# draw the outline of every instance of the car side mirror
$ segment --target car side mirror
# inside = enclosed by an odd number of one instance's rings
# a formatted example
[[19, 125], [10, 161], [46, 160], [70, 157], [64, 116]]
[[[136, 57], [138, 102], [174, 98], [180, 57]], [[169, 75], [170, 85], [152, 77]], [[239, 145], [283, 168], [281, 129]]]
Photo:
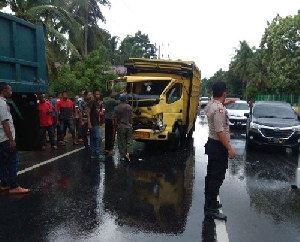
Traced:
[[300, 121], [300, 115], [297, 116], [299, 121]]
[[244, 117], [245, 115], [248, 119], [250, 117], [249, 113], [244, 113]]

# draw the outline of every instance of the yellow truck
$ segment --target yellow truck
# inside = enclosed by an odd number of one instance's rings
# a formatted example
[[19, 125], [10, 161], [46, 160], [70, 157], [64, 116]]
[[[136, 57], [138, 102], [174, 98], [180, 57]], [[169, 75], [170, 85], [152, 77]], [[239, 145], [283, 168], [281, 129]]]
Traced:
[[126, 83], [127, 101], [133, 108], [132, 124], [134, 131], [134, 138], [138, 141], [168, 141], [169, 147], [174, 150], [179, 148], [181, 141], [187, 137], [192, 136], [195, 126], [198, 108], [201, 75], [199, 69], [193, 61], [177, 61], [157, 59], [135, 58], [131, 58], [123, 64], [127, 69], [127, 76], [118, 79]]

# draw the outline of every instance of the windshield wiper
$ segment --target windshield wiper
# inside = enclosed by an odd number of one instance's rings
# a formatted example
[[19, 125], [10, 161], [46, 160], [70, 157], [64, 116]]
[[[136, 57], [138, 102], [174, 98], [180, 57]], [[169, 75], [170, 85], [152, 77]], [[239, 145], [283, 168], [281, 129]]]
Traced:
[[294, 117], [282, 117], [282, 119], [294, 119]]

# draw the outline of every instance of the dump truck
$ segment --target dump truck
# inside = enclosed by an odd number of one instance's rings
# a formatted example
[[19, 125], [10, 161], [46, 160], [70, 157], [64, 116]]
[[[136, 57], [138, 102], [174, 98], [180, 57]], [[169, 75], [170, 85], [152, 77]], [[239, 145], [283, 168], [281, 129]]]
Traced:
[[13, 93], [11, 98], [7, 103], [10, 105], [16, 131], [16, 139], [18, 150], [35, 150], [40, 149], [39, 118], [39, 114], [37, 108], [37, 101], [36, 92], [47, 92], [48, 88], [48, 83], [45, 53], [44, 33], [42, 25], [29, 23], [14, 16], [0, 12], [0, 28], [1, 32], [0, 37], [0, 82], [7, 82], [12, 88]]
[[126, 82], [127, 101], [133, 107], [132, 124], [134, 131], [134, 139], [138, 141], [166, 141], [170, 149], [175, 150], [179, 148], [182, 141], [187, 137], [191, 136], [195, 128], [195, 123], [197, 116], [200, 86], [201, 73], [199, 69], [193, 61], [170, 60], [139, 58], [131, 58], [123, 64], [127, 69], [127, 75], [117, 80]]

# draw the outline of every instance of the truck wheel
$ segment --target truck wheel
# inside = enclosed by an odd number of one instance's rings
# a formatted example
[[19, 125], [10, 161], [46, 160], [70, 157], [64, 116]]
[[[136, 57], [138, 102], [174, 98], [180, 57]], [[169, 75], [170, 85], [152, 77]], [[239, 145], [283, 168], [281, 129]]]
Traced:
[[179, 129], [177, 127], [176, 131], [175, 129], [176, 137], [172, 140], [169, 141], [168, 146], [169, 150], [174, 151], [178, 150], [181, 144], [181, 137]]

